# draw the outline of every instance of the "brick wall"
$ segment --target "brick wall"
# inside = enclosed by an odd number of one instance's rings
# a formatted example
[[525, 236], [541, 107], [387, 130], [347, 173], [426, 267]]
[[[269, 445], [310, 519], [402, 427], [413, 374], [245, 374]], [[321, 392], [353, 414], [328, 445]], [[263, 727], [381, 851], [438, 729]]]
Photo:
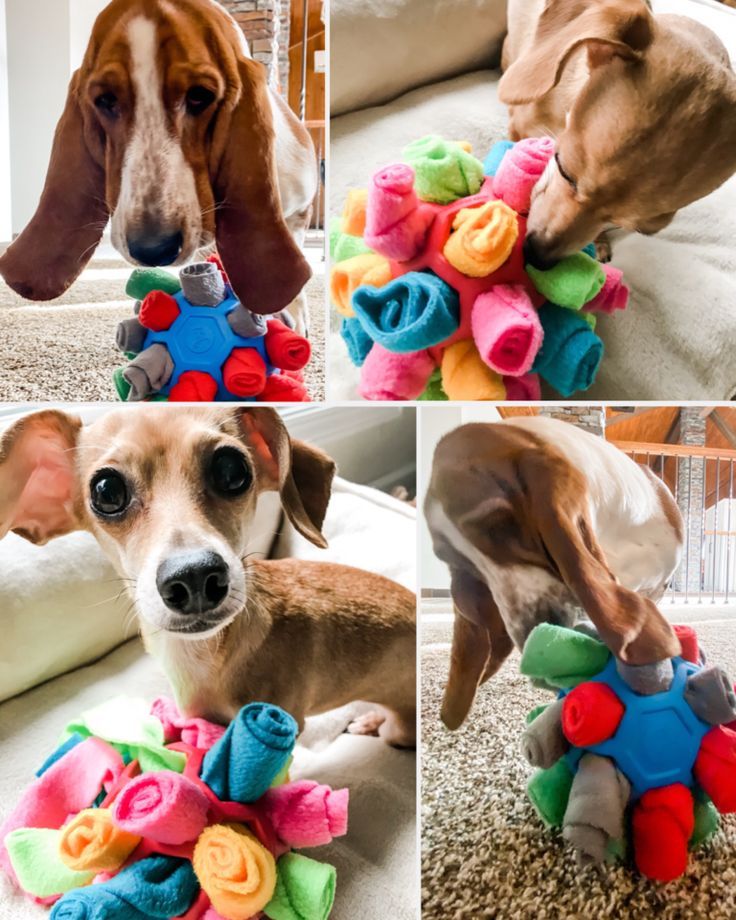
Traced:
[[540, 415], [565, 421], [570, 422], [589, 432], [602, 437], [604, 433], [605, 415], [603, 408], [598, 406], [576, 406], [556, 405], [548, 406], [544, 405], [540, 410]]
[[271, 85], [280, 88], [285, 93], [288, 86], [289, 62], [288, 53], [291, 0], [220, 0], [221, 4], [232, 14], [243, 30], [249, 43], [253, 57], [267, 67]]

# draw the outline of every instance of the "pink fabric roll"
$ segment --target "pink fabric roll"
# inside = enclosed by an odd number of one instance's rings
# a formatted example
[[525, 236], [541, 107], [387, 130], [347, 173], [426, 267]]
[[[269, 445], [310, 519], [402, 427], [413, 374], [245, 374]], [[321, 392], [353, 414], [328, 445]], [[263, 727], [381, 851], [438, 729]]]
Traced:
[[163, 770], [144, 774], [132, 780], [120, 793], [113, 808], [113, 820], [121, 829], [163, 844], [178, 845], [195, 840], [206, 826], [210, 800], [195, 782], [173, 771]]
[[506, 376], [521, 376], [530, 371], [543, 340], [543, 331], [538, 314], [524, 288], [516, 285], [498, 285], [491, 290], [478, 296], [473, 304], [471, 322], [473, 337], [479, 352], [485, 363], [499, 374]]
[[530, 206], [532, 191], [554, 153], [554, 143], [551, 138], [543, 137], [541, 138], [527, 138], [518, 142], [505, 154], [493, 179], [493, 193], [521, 214], [528, 214]]
[[428, 225], [427, 215], [419, 207], [419, 201], [414, 190], [415, 171], [407, 164], [394, 164], [377, 171], [371, 178], [368, 195], [364, 241], [376, 252], [390, 259], [406, 261], [416, 256], [423, 245]]
[[425, 390], [430, 377], [436, 365], [427, 351], [404, 353], [390, 352], [378, 344], [374, 344], [361, 369], [360, 395], [367, 400], [387, 401], [406, 400], [414, 400]]
[[605, 274], [605, 283], [594, 299], [590, 301], [582, 308], [586, 311], [611, 314], [617, 310], [624, 310], [628, 305], [630, 290], [623, 281], [623, 272], [609, 263], [601, 266]]
[[329, 786], [321, 785], [313, 781], [304, 780], [286, 784], [268, 791], [261, 800], [266, 814], [271, 821], [280, 840], [290, 847], [299, 848], [319, 846], [329, 844], [334, 837], [342, 836], [347, 833], [349, 789], [332, 790]]
[[539, 374], [527, 374], [519, 377], [504, 377], [503, 382], [506, 389], [506, 398], [511, 401], [528, 402], [536, 402], [541, 400], [541, 386]]
[[99, 739], [91, 737], [76, 745], [28, 787], [24, 791], [18, 803], [0, 827], [0, 864], [12, 879], [16, 880], [7, 851], [2, 842], [10, 831], [20, 828], [61, 828], [71, 815], [91, 806], [102, 789], [111, 785], [124, 769], [122, 757], [114, 748]]
[[225, 732], [225, 727], [200, 718], [187, 718], [181, 715], [174, 701], [165, 697], [160, 697], [155, 700], [151, 708], [151, 714], [157, 718], [163, 725], [166, 744], [180, 741], [195, 748], [208, 750]]

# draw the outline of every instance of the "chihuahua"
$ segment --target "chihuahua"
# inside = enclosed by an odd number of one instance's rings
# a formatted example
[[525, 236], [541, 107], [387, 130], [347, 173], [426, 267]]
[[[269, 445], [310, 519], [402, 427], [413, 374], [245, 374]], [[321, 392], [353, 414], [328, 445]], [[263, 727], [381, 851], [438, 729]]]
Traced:
[[52, 409], [26, 415], [0, 438], [0, 538], [11, 530], [37, 544], [78, 529], [91, 532], [132, 593], [146, 649], [160, 661], [182, 712], [225, 723], [246, 703], [261, 699], [291, 711], [301, 728], [305, 718], [356, 700], [368, 701], [378, 709], [351, 728], [358, 732], [376, 731], [390, 745], [413, 747], [416, 727], [416, 603], [413, 593], [381, 576], [340, 565], [292, 560], [255, 561], [245, 555], [258, 497], [265, 492], [278, 491], [285, 514], [299, 533], [320, 548], [327, 545], [321, 530], [330, 497], [335, 465], [322, 451], [290, 438], [278, 413], [272, 408], [146, 407], [113, 410], [85, 428], [79, 418]]

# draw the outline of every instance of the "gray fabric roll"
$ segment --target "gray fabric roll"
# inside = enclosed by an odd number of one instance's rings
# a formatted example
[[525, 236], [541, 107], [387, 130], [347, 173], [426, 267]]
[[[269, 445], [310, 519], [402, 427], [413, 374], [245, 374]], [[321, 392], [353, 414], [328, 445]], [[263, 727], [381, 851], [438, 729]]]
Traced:
[[692, 675], [688, 681], [683, 695], [697, 716], [712, 725], [720, 725], [736, 719], [736, 695], [732, 684], [727, 674], [721, 667], [711, 666]]
[[296, 324], [293, 318], [288, 310], [284, 310], [274, 316], [290, 329], [295, 330]]
[[192, 305], [216, 307], [225, 299], [225, 285], [220, 271], [214, 263], [200, 262], [184, 267], [180, 273], [180, 277], [183, 294]]
[[565, 754], [570, 746], [562, 731], [562, 718], [563, 700], [559, 699], [548, 706], [527, 726], [522, 735], [521, 742], [522, 753], [527, 761], [533, 766], [545, 769], [550, 767]]
[[267, 320], [265, 316], [254, 314], [245, 308], [241, 303], [236, 308], [228, 314], [227, 319], [230, 326], [236, 334], [245, 338], [258, 337], [265, 335], [267, 331]]
[[121, 351], [127, 353], [139, 353], [142, 349], [148, 330], [141, 324], [137, 318], [130, 318], [121, 321], [118, 326], [116, 332], [116, 344]]
[[587, 620], [582, 620], [576, 623], [573, 627], [575, 631], [602, 642], [597, 628], [591, 621]]
[[636, 666], [626, 664], [617, 659], [616, 666], [619, 675], [635, 693], [642, 695], [651, 695], [668, 690], [672, 683], [674, 672], [672, 661], [668, 659], [648, 665]]
[[630, 794], [630, 784], [609, 758], [589, 753], [581, 758], [577, 772], [574, 777], [563, 823], [563, 836], [575, 849], [577, 863], [581, 866], [605, 862], [609, 850], [609, 843], [624, 839], [624, 817]]
[[123, 371], [123, 377], [130, 385], [131, 389], [128, 397], [128, 401], [140, 401], [157, 392], [168, 383], [173, 373], [174, 364], [166, 347], [159, 342], [142, 351]]
[[142, 302], [141, 300], [137, 300], [134, 305], [134, 314], [136, 317], [139, 316], [141, 308], [142, 308]]

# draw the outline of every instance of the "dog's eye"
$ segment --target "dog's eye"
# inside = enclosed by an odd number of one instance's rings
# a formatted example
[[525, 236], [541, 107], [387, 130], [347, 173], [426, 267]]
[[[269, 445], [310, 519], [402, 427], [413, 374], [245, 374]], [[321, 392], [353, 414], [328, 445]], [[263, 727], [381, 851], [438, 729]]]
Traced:
[[241, 495], [249, 489], [253, 481], [253, 475], [250, 465], [244, 456], [239, 450], [229, 447], [223, 447], [216, 451], [211, 460], [209, 470], [209, 478], [212, 486], [217, 492], [226, 497], [235, 497]]
[[560, 161], [559, 154], [555, 152], [555, 161], [559, 172], [562, 178], [575, 189], [577, 188], [577, 183], [563, 168]]
[[119, 105], [117, 97], [112, 92], [107, 92], [100, 95], [96, 98], [94, 103], [97, 109], [103, 113], [108, 115], [115, 116], [119, 115]]
[[128, 506], [130, 502], [130, 495], [126, 482], [116, 470], [106, 469], [98, 472], [93, 478], [90, 484], [91, 505], [98, 514], [105, 516], [113, 516], [121, 514]]
[[187, 110], [190, 115], [198, 115], [204, 112], [215, 100], [215, 94], [211, 91], [201, 86], [194, 86], [187, 92], [186, 99], [186, 104]]

